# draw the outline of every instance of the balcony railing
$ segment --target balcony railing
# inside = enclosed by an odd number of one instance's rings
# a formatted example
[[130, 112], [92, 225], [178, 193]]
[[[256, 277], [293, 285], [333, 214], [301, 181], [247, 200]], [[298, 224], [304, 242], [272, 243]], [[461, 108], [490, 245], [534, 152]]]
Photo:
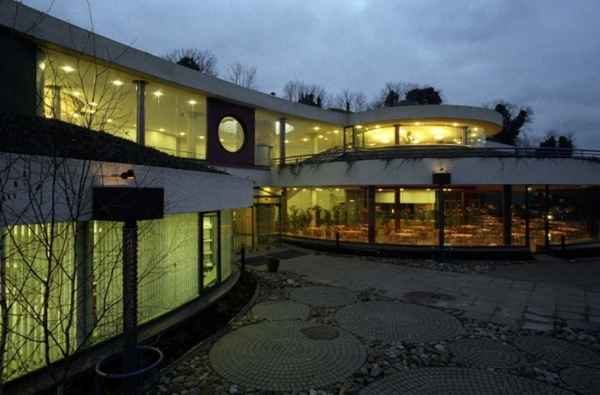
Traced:
[[[314, 154], [290, 156], [285, 158], [285, 165], [315, 164], [342, 161], [375, 160], [408, 159], [433, 158], [534, 158], [538, 159], [561, 158], [566, 158], [595, 161], [600, 161], [600, 150], [557, 148], [506, 147], [466, 147], [444, 146], [420, 146], [416, 147], [394, 147], [359, 149], [333, 149]], [[273, 163], [277, 165], [281, 162], [277, 157]]]

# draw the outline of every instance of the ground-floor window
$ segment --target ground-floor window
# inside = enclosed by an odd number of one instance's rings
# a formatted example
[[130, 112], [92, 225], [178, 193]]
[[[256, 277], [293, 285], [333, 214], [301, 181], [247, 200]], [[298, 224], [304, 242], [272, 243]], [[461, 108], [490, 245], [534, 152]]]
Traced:
[[[10, 308], [8, 324], [9, 333], [4, 377], [9, 380], [43, 367], [47, 358], [51, 361], [58, 361], [74, 351], [118, 335], [122, 329], [122, 316], [123, 222], [91, 221], [20, 225], [10, 226], [4, 229], [3, 250], [6, 261], [7, 297]], [[218, 212], [167, 215], [161, 220], [138, 221], [138, 318], [140, 324], [159, 317], [199, 297], [207, 289], [217, 285], [231, 276], [235, 254], [233, 250], [232, 209]]]
[[[438, 187], [431, 186], [358, 187], [288, 187], [282, 192], [283, 222], [282, 230], [284, 235], [305, 238], [410, 246], [439, 246], [441, 241], [445, 247], [482, 247], [517, 246], [535, 249], [542, 246], [598, 240], [599, 210], [592, 203], [600, 198], [600, 191], [596, 188], [581, 186], [495, 185], [456, 186]], [[369, 191], [373, 191], [373, 198], [369, 197]]]

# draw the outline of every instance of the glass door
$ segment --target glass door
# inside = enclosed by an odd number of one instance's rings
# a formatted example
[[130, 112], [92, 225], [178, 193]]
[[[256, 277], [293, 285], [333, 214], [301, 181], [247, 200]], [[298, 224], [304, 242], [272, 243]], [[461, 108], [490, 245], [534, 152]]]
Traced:
[[201, 216], [201, 239], [202, 237], [201, 245], [201, 262], [202, 284], [202, 288], [209, 288], [215, 285], [219, 282], [220, 260], [219, 229], [219, 217], [218, 213], [203, 213]]

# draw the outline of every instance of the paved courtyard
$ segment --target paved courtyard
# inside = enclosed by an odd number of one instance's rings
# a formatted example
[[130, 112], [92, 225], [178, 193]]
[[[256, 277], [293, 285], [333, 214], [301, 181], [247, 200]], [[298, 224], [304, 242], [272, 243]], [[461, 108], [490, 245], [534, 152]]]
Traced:
[[[566, 263], [546, 258], [532, 264], [502, 266], [486, 274], [445, 272], [412, 267], [401, 262], [362, 258], [308, 254], [282, 260], [278, 274], [253, 269], [261, 287], [256, 302], [248, 312], [235, 320], [227, 333], [198, 345], [177, 362], [162, 372], [156, 392], [186, 394], [278, 393], [312, 395], [371, 394], [540, 394], [600, 394], [600, 344], [598, 335], [600, 280], [577, 278], [595, 271], [594, 261]], [[561, 279], [547, 269], [554, 266], [571, 274]], [[581, 265], [579, 275], [572, 265]]]
[[414, 295], [430, 293], [433, 297], [416, 298], [420, 303], [463, 310], [468, 317], [528, 329], [550, 330], [559, 322], [566, 321], [570, 326], [585, 329], [594, 329], [600, 326], [600, 262], [590, 260], [574, 263], [565, 263], [550, 259], [538, 263], [501, 266], [495, 271], [485, 274], [460, 273], [426, 270], [357, 257], [343, 257], [324, 255], [309, 255], [282, 261], [281, 269], [301, 274], [312, 280], [355, 290], [360, 290], [372, 287], [383, 290], [391, 297], [415, 301]]

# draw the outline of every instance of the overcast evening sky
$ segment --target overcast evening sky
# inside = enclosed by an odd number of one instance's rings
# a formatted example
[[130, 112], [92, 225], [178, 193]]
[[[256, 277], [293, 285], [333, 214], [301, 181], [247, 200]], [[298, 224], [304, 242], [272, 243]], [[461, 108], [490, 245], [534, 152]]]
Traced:
[[[322, 85], [332, 94], [345, 88], [362, 91], [372, 98], [387, 81], [403, 81], [431, 85], [442, 90], [445, 102], [452, 104], [479, 105], [498, 99], [531, 106], [536, 114], [529, 134], [543, 134], [550, 129], [574, 134], [578, 148], [600, 148], [600, 0], [551, 1], [545, 0], [438, 0], [370, 0], [251, 0], [173, 0], [91, 0], [96, 33], [160, 56], [172, 49], [192, 47], [211, 50], [216, 54], [221, 71], [228, 64], [236, 61], [257, 66], [259, 90], [280, 92], [287, 80], [297, 79]], [[89, 29], [85, 1], [56, 0], [50, 14]], [[48, 7], [50, 0], [25, 0], [25, 4], [44, 11]]]

